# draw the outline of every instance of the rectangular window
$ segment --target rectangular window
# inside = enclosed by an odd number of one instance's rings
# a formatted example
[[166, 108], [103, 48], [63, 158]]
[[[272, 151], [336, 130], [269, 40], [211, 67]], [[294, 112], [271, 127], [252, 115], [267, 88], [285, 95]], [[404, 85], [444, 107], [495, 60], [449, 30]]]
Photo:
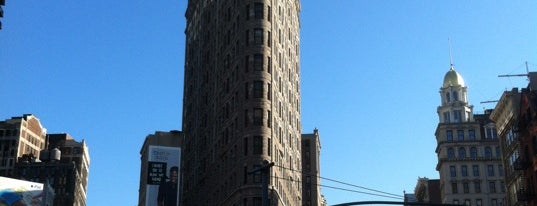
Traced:
[[271, 92], [272, 93], [271, 85], [272, 84], [268, 83], [267, 88], [267, 99], [271, 100], [272, 98]]
[[281, 29], [279, 29], [278, 32], [278, 40], [281, 45], [282, 42], [282, 36]]
[[262, 126], [263, 124], [263, 110], [260, 108], [255, 108], [253, 113], [253, 117], [254, 125], [258, 126]]
[[267, 117], [268, 115], [267, 122], [267, 127], [271, 128], [272, 124], [271, 126], [272, 119], [272, 115], [270, 110], [269, 109], [267, 113], [268, 113]]
[[245, 14], [246, 20], [249, 20], [251, 12], [250, 7], [250, 5], [246, 5], [245, 11], [247, 12], [245, 12], [246, 16]]
[[486, 138], [488, 139], [497, 138], [497, 132], [495, 127], [487, 127], [489, 128], [485, 128], [486, 132]]
[[457, 130], [457, 140], [460, 141], [464, 141], [464, 131], [462, 130]]
[[450, 166], [450, 176], [452, 177], [456, 177], [456, 167], [454, 166]]
[[448, 112], [444, 112], [443, 115], [444, 119], [444, 123], [450, 123], [450, 113]]
[[458, 188], [457, 183], [453, 182], [455, 183], [452, 183], [451, 187], [452, 185], [452, 192], [453, 194], [457, 194], [458, 192]]
[[451, 130], [447, 130], [446, 133], [446, 137], [447, 141], [453, 141], [453, 131]]
[[475, 130], [470, 130], [468, 131], [469, 135], [469, 139], [471, 140], [475, 140]]
[[473, 171], [473, 175], [474, 177], [478, 177], [479, 175], [479, 166], [477, 165], [473, 165], [472, 167]]
[[491, 201], [491, 205], [494, 206], [498, 206], [498, 204], [497, 199], [492, 199]]
[[249, 66], [250, 62], [248, 54], [246, 57], [245, 55], [245, 60], [244, 64], [245, 72], [248, 72], [249, 70]]
[[246, 30], [245, 33], [245, 42], [246, 46], [248, 46], [250, 42], [250, 35], [249, 30]]
[[462, 121], [462, 117], [461, 112], [460, 110], [456, 110], [454, 111], [453, 112], [454, 118], [454, 122], [458, 123]]
[[[256, 183], [260, 183], [261, 181], [261, 172], [259, 171], [255, 172], [253, 174], [253, 182]], [[254, 170], [255, 170], [261, 167], [260, 165], [254, 165]]]
[[487, 165], [487, 172], [488, 176], [494, 176], [494, 166], [492, 165]]
[[476, 181], [475, 183], [474, 181], [474, 189], [476, 193], [481, 193], [481, 186], [480, 182]]
[[271, 33], [269, 30], [267, 33], [267, 43], [268, 47], [271, 47]]
[[282, 144], [283, 144], [283, 136], [282, 138], [283, 132], [282, 134], [282, 129], [283, 128], [279, 127], [279, 134], [278, 132], [279, 136], [278, 134], [279, 138], [279, 143]]
[[261, 71], [263, 70], [263, 55], [261, 54], [255, 54], [254, 57], [254, 70]]
[[249, 84], [247, 83], [245, 83], [245, 94], [244, 92], [245, 96], [245, 99], [248, 99], [249, 97]]
[[263, 19], [264, 13], [264, 4], [262, 3], [255, 3], [254, 6], [254, 15], [256, 19]]
[[482, 200], [480, 199], [476, 199], [476, 206], [482, 206]]
[[500, 163], [500, 165], [498, 165], [498, 170], [499, 176], [503, 176], [504, 174], [503, 167]]
[[254, 81], [253, 88], [254, 86], [253, 91], [253, 97], [256, 98], [263, 98], [263, 94], [264, 94], [263, 90], [264, 82], [262, 81]]
[[[248, 154], [248, 138], [244, 138], [244, 147], [243, 152], [244, 150], [244, 156], [247, 156]], [[246, 179], [245, 182], [246, 184]]]
[[467, 166], [466, 165], [462, 165], [464, 166], [461, 166], [461, 175], [464, 177], [468, 176]]
[[253, 204], [254, 202], [253, 206], [262, 206], [262, 198], [260, 197], [254, 197], [253, 200]]
[[254, 29], [254, 44], [257, 45], [262, 45], [263, 43], [263, 29]]
[[263, 151], [263, 141], [262, 136], [255, 136], [254, 139], [254, 143], [253, 152], [255, 155], [259, 155], [263, 154], [262, 149]]
[[489, 184], [489, 192], [492, 193], [496, 193], [496, 189], [495, 182], [494, 181], [490, 181]]
[[468, 182], [464, 182], [463, 185], [463, 192], [465, 193], [469, 193], [469, 183]]
[[244, 127], [248, 127], [249, 123], [249, 117], [248, 110], [245, 110], [244, 115]]
[[272, 20], [271, 15], [272, 17], [271, 13], [272, 15], [271, 11], [271, 7], [269, 5], [268, 7], [267, 18], [269, 22]]
[[268, 156], [271, 156], [272, 154], [272, 139], [270, 138], [268, 138], [267, 150]]
[[463, 203], [467, 206], [471, 206], [471, 200], [469, 199], [465, 199], [465, 203]]
[[271, 68], [272, 64], [271, 57], [269, 57], [271, 56], [267, 57], [267, 72], [269, 73], [273, 72], [271, 70], [272, 66]]

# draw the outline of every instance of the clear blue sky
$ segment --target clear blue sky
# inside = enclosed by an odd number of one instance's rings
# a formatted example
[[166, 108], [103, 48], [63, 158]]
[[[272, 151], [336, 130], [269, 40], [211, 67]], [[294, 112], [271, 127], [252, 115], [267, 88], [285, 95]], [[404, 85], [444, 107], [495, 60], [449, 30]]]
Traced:
[[[515, 87], [525, 87], [527, 83], [523, 77], [497, 78], [499, 74], [525, 74], [524, 62], [529, 61], [530, 70], [537, 72], [537, 2], [531, 0], [509, 1], [427, 1], [303, 0], [301, 15], [301, 81], [303, 133], [310, 133], [317, 126], [322, 137], [321, 176], [391, 193], [412, 192], [418, 177], [437, 178], [434, 134], [438, 120], [436, 109], [440, 102], [439, 91], [444, 75], [449, 69], [449, 37], [451, 41], [455, 69], [462, 74], [469, 88], [469, 100], [478, 112], [495, 104], [480, 104], [481, 101], [498, 100], [503, 91]], [[4, 9], [3, 28], [0, 33], [0, 120], [31, 113], [37, 115], [49, 133], [68, 132], [77, 140], [86, 140], [90, 148], [91, 162], [87, 200], [88, 206], [107, 205], [137, 205], [140, 162], [139, 151], [145, 136], [158, 130], [165, 131], [181, 129], [183, 79], [185, 12], [186, 0], [133, 1], [121, 0], [74, 1], [70, 0], [44, 1], [7, 0]], [[325, 188], [321, 188], [330, 204], [355, 201], [392, 199]], [[367, 192], [358, 188], [349, 187], [324, 180], [321, 184]]]

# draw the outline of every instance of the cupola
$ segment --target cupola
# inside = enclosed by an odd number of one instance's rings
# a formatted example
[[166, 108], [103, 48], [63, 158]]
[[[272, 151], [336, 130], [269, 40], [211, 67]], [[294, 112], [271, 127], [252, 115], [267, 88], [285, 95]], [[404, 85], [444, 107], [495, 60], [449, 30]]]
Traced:
[[464, 79], [462, 77], [459, 73], [455, 71], [453, 67], [450, 68], [450, 69], [445, 75], [443, 83], [443, 88], [446, 88], [452, 86], [456, 86], [465, 87]]

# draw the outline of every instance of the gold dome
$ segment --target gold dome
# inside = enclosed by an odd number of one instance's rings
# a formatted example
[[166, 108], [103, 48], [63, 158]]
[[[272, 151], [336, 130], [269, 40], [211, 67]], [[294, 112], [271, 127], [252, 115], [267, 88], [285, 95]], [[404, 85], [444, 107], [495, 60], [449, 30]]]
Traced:
[[450, 86], [458, 86], [465, 87], [465, 84], [463, 79], [462, 76], [451, 67], [450, 69], [445, 75], [443, 83], [443, 88], [449, 87]]

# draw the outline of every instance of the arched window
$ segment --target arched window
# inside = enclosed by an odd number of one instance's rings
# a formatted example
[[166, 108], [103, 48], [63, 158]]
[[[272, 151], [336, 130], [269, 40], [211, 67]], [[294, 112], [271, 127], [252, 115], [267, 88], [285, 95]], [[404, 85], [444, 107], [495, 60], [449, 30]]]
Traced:
[[454, 101], [458, 101], [458, 92], [454, 91], [452, 92], [453, 100]]
[[459, 150], [459, 158], [465, 158], [466, 156], [466, 151], [464, 147], [460, 147]]
[[446, 98], [446, 102], [450, 103], [448, 102], [452, 101], [450, 99], [450, 93], [448, 92], [445, 94]]
[[491, 148], [487, 146], [485, 149], [485, 157], [487, 158], [491, 158], [492, 156], [492, 152]]
[[455, 158], [455, 153], [453, 148], [448, 148], [447, 153], [448, 158]]
[[477, 151], [476, 147], [471, 147], [470, 149], [471, 157], [473, 158], [477, 158]]

